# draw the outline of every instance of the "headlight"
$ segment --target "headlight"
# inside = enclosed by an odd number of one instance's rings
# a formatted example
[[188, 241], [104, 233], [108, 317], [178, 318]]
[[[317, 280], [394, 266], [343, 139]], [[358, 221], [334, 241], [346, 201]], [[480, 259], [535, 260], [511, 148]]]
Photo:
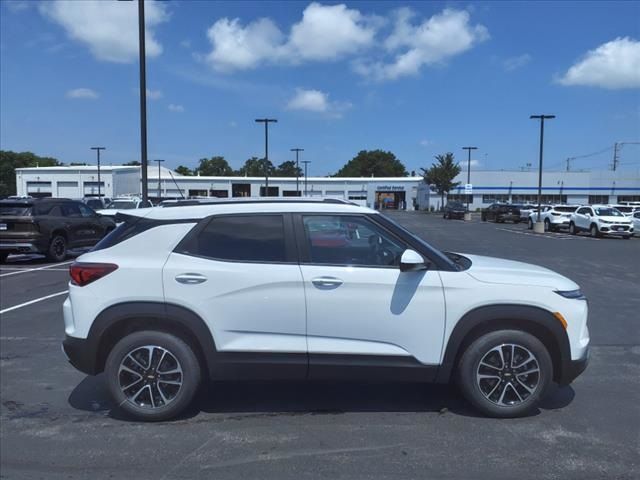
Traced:
[[586, 297], [580, 289], [576, 289], [578, 290], [564, 291], [557, 291], [556, 289], [555, 293], [569, 299], [586, 300]]
[[600, 220], [599, 219], [600, 223], [604, 224], [608, 224], [612, 223], [612, 222], [604, 220]]

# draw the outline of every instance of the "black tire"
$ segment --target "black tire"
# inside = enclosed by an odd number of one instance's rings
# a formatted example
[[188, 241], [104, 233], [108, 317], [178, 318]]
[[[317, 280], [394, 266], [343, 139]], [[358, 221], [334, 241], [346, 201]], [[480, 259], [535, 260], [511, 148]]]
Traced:
[[553, 231], [553, 228], [550, 223], [549, 219], [545, 219], [544, 222], [544, 232]]
[[483, 214], [481, 214], [481, 221], [486, 222], [487, 220], [486, 216], [483, 212]]
[[578, 233], [576, 228], [574, 222], [570, 222], [569, 227], [569, 233], [572, 235], [577, 235], [577, 233]]
[[533, 222], [531, 218], [529, 218], [528, 223], [528, 229], [531, 230], [532, 230], [534, 225], [533, 226]]
[[448, 219], [447, 215], [445, 212], [443, 215], [443, 219]]
[[56, 233], [51, 240], [47, 251], [46, 256], [50, 261], [56, 262], [60, 262], [64, 261], [67, 255], [67, 242], [66, 238], [62, 235]]
[[600, 235], [600, 233], [598, 229], [596, 224], [591, 224], [590, 229], [590, 234], [592, 238], [598, 238]]
[[[161, 421], [175, 417], [185, 410], [191, 403], [197, 391], [201, 381], [201, 366], [192, 348], [180, 338], [167, 333], [156, 331], [139, 331], [126, 336], [117, 343], [109, 354], [105, 366], [105, 372], [108, 389], [116, 405], [126, 413], [136, 419], [144, 421]], [[165, 404], [160, 405], [144, 406], [139, 405], [130, 399], [120, 386], [120, 381], [127, 381], [126, 372], [121, 373], [125, 378], [121, 378], [120, 367], [130, 353], [138, 351], [145, 352], [144, 346], [153, 346], [161, 352], [165, 350], [174, 357], [169, 359], [180, 367], [182, 373], [170, 374], [181, 377], [165, 377], [165, 379], [176, 381], [180, 378], [182, 382], [179, 387], [169, 386], [174, 390], [167, 390], [165, 385], [164, 395], [158, 388], [158, 384], [165, 383], [158, 380], [162, 377], [157, 372], [160, 366], [165, 365], [166, 360], [147, 371], [142, 371], [144, 375], [137, 374], [141, 381], [148, 382], [142, 387], [143, 392], [139, 398], [149, 398], [149, 403], [153, 402], [147, 392], [155, 391], [156, 402]], [[164, 403], [159, 394], [166, 396], [170, 400]], [[132, 396], [137, 392], [131, 388], [128, 393]], [[158, 354], [154, 354], [154, 359], [158, 358]], [[128, 377], [135, 380], [137, 377], [132, 376]], [[142, 358], [141, 365], [146, 364]]]
[[628, 235], [621, 237], [625, 240], [629, 240], [630, 239], [630, 235]]
[[0, 263], [5, 263], [9, 255], [9, 253], [7, 252], [0, 252]]
[[[543, 397], [553, 377], [553, 365], [549, 352], [539, 339], [528, 333], [518, 330], [500, 330], [485, 334], [471, 343], [464, 352], [458, 364], [457, 377], [459, 386], [466, 399], [483, 414], [493, 417], [508, 418], [523, 416], [532, 411]], [[517, 345], [514, 358], [520, 359], [525, 356], [521, 354], [526, 351], [535, 357], [535, 363], [524, 362], [522, 367], [504, 372], [497, 384], [492, 384], [493, 379], [477, 379], [480, 371], [493, 373], [495, 369], [479, 365], [489, 355], [495, 355], [492, 350], [503, 345], [505, 362], [503, 366], [510, 363], [508, 359], [511, 344]], [[536, 363], [539, 371], [527, 376], [517, 375], [511, 372], [523, 371], [522, 368], [533, 370]], [[518, 380], [514, 381], [517, 376], [533, 390], [529, 393]], [[485, 396], [486, 391], [497, 388], [498, 392]], [[504, 395], [500, 400], [495, 397], [505, 391]], [[522, 397], [521, 402], [516, 395]], [[511, 385], [516, 385], [518, 391]], [[502, 400], [503, 405], [497, 401]], [[511, 404], [512, 399], [515, 403]]]

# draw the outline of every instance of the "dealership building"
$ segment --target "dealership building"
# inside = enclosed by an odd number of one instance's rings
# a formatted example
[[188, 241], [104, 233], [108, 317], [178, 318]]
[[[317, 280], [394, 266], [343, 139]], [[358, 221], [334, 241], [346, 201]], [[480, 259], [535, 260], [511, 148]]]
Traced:
[[[266, 192], [264, 177], [238, 177], [182, 176], [168, 169], [148, 167], [148, 193], [152, 200], [187, 197], [256, 197], [260, 196], [291, 197], [299, 196], [340, 198], [373, 208], [428, 209], [441, 207], [441, 197], [419, 177], [320, 177], [296, 178], [270, 177]], [[17, 195], [48, 196], [75, 198], [98, 195], [98, 184], [102, 195], [109, 198], [128, 195], [139, 195], [141, 191], [141, 167], [129, 166], [104, 166], [100, 168], [100, 181], [96, 166], [16, 168]], [[542, 203], [586, 204], [591, 203], [617, 203], [625, 201], [640, 201], [640, 168], [614, 171], [565, 171], [543, 172]], [[495, 202], [530, 203], [537, 202], [538, 175], [536, 171], [495, 170], [491, 171], [471, 171], [470, 193], [465, 194], [466, 172], [460, 174], [454, 181], [461, 183], [444, 200], [469, 201], [471, 209], [479, 209]]]

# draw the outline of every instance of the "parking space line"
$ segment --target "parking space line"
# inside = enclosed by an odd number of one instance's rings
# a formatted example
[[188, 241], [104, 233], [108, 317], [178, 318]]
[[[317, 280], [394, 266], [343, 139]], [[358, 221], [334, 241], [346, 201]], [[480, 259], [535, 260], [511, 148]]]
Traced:
[[600, 240], [589, 237], [582, 237], [559, 233], [561, 234], [548, 233], [542, 234], [524, 231], [517, 230], [506, 228], [502, 228], [496, 227], [496, 230], [499, 230], [522, 235], [540, 237], [538, 238], [543, 238], [559, 240]]
[[15, 275], [22, 273], [26, 273], [34, 271], [44, 270], [49, 269], [63, 265], [70, 264], [74, 262], [74, 260], [73, 260], [65, 262], [36, 268], [26, 269], [21, 269], [21, 270], [3, 274], [0, 274], [0, 277], [5, 277]]
[[64, 290], [66, 291], [59, 292], [38, 298], [18, 305], [7, 308], [3, 310], [0, 310], [0, 314], [8, 313], [8, 312], [39, 302], [62, 295], [68, 293], [68, 290]]

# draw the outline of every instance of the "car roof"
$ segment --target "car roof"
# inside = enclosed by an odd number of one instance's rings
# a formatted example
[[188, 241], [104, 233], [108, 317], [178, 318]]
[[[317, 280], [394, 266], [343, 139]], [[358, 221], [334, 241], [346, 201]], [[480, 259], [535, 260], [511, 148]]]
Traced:
[[138, 209], [124, 214], [128, 216], [136, 216], [159, 220], [199, 219], [216, 214], [234, 214], [273, 213], [297, 213], [295, 212], [338, 214], [377, 214], [376, 210], [347, 203], [316, 200], [254, 200], [219, 201], [185, 205], [178, 207], [155, 207]]

